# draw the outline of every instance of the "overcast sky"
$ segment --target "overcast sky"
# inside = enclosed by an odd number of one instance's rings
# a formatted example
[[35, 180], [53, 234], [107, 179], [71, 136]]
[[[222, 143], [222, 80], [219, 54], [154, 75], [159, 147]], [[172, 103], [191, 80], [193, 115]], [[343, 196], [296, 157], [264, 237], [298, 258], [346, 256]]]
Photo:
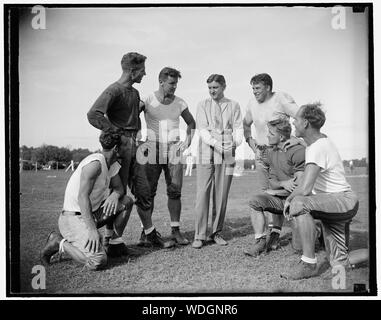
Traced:
[[[141, 84], [135, 84], [142, 98], [158, 88], [157, 75], [164, 66], [171, 66], [180, 70], [182, 74], [176, 94], [188, 103], [191, 112], [195, 117], [197, 102], [208, 96], [206, 80], [211, 73], [223, 74], [227, 82], [226, 96], [239, 102], [243, 113], [252, 94], [249, 80], [256, 73], [267, 72], [273, 77], [275, 91], [289, 92], [299, 105], [319, 100], [324, 104], [327, 120], [323, 130], [336, 144], [343, 159], [361, 158], [368, 156], [368, 34], [366, 13], [352, 13], [352, 9], [346, 8], [345, 30], [334, 30], [331, 23], [335, 15], [330, 8], [298, 7], [249, 7], [242, 8], [206, 7], [190, 8], [180, 7], [176, 8], [126, 8], [46, 9], [46, 30], [34, 30], [31, 25], [32, 13], [25, 15], [20, 26], [20, 145], [39, 147], [43, 143], [76, 148], [98, 149], [98, 131], [87, 122], [86, 113], [103, 90], [121, 76], [120, 62], [122, 55], [132, 50], [147, 55], [146, 74]], [[251, 152], [247, 146], [242, 146], [239, 151], [240, 156], [251, 157]], [[180, 125], [185, 128], [183, 120]]]

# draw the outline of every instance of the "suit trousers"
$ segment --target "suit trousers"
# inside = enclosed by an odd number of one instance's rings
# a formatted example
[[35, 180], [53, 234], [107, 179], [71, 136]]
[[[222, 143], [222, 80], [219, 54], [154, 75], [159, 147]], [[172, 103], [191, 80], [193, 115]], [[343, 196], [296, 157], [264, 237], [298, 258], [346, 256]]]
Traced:
[[225, 217], [229, 191], [233, 176], [234, 164], [229, 164], [223, 161], [221, 164], [201, 164], [197, 165], [197, 190], [196, 205], [195, 209], [196, 213], [195, 222], [195, 239], [206, 240], [208, 223], [210, 198], [213, 197], [214, 201], [215, 213], [212, 218], [212, 236], [222, 231]]

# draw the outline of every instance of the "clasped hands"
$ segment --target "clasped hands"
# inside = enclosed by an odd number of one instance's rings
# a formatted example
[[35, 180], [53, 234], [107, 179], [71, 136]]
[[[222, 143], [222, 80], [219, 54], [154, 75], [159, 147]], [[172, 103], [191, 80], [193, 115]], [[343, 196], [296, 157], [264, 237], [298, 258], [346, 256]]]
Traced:
[[234, 144], [233, 139], [232, 132], [229, 130], [225, 130], [224, 134], [213, 132], [211, 132], [212, 138], [214, 138], [215, 142], [213, 146], [216, 151], [222, 154], [225, 153], [231, 153], [232, 151], [235, 147], [235, 142]]
[[234, 145], [232, 141], [217, 141], [214, 145], [215, 150], [217, 150], [217, 152], [222, 153], [220, 154], [232, 152]]

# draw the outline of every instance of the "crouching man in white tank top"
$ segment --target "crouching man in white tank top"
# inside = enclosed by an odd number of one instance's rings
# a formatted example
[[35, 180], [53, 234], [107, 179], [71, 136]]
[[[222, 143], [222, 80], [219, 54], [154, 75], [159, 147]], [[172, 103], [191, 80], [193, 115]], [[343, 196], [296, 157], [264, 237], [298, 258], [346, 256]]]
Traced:
[[[128, 254], [127, 249], [121, 238], [129, 218], [134, 201], [129, 197], [124, 195], [124, 189], [118, 173], [120, 165], [117, 161], [120, 136], [116, 134], [102, 133], [99, 139], [102, 146], [102, 152], [92, 154], [82, 160], [70, 178], [66, 188], [63, 209], [58, 221], [59, 233], [51, 232], [41, 253], [41, 259], [44, 264], [50, 264], [51, 257], [55, 254], [65, 252], [73, 259], [91, 270], [97, 270], [107, 265], [107, 256], [119, 256]], [[105, 226], [103, 241], [98, 229]]]

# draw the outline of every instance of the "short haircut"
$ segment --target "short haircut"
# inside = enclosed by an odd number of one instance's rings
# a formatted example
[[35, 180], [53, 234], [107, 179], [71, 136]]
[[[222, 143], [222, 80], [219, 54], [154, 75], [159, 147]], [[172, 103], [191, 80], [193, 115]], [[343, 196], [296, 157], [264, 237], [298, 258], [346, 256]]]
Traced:
[[291, 135], [291, 131], [292, 131], [291, 125], [288, 119], [278, 119], [270, 121], [268, 123], [269, 128], [270, 127], [274, 127], [278, 133], [285, 137], [287, 139], [289, 139]]
[[125, 71], [131, 70], [135, 70], [139, 69], [143, 67], [146, 59], [146, 56], [140, 54], [135, 52], [129, 52], [123, 56], [121, 62], [122, 70]]
[[266, 86], [270, 86], [270, 90], [272, 91], [273, 86], [273, 82], [271, 77], [269, 74], [265, 73], [260, 73], [262, 74], [257, 74], [252, 77], [250, 81], [250, 83], [251, 85], [259, 83], [262, 83]]
[[320, 129], [324, 124], [326, 119], [325, 114], [321, 108], [322, 103], [318, 102], [314, 102], [316, 103], [305, 104], [300, 107], [301, 111], [301, 117], [302, 117], [307, 120], [312, 127], [316, 129]]
[[226, 82], [224, 76], [222, 75], [217, 74], [213, 74], [209, 76], [206, 82], [209, 83], [210, 83], [214, 81], [218, 83], [223, 86], [226, 86]]
[[181, 78], [181, 72], [173, 68], [170, 67], [166, 67], [162, 69], [159, 74], [159, 80], [164, 81], [169, 77], [169, 76], [177, 79]]
[[111, 150], [113, 147], [118, 146], [119, 146], [120, 142], [120, 135], [115, 133], [103, 132], [100, 134], [99, 141], [103, 149], [107, 150]]

